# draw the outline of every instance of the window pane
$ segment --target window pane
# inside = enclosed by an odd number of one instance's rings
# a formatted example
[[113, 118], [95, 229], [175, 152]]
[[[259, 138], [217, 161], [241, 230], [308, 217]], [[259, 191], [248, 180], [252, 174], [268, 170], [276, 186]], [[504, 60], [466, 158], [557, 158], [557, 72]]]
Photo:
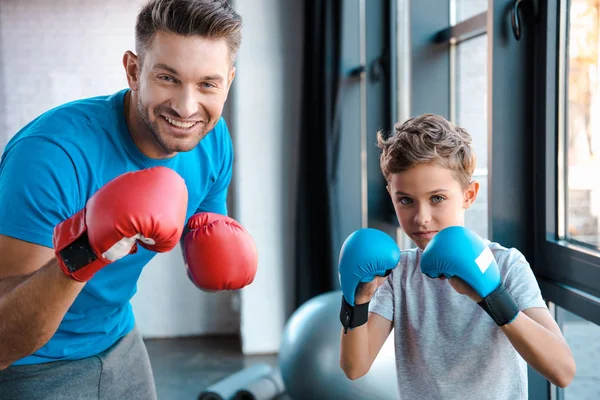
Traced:
[[598, 52], [600, 43], [599, 38], [600, 4], [599, 0], [571, 0], [569, 12], [568, 49], [568, 81], [566, 139], [567, 153], [566, 178], [567, 238], [600, 247], [599, 235], [600, 219], [600, 144], [600, 97], [599, 84], [600, 76]]
[[488, 7], [488, 0], [454, 0], [456, 16], [456, 23], [459, 23], [481, 13], [486, 11]]
[[600, 326], [594, 324], [564, 309], [557, 307], [557, 320], [561, 322], [561, 327], [563, 334], [573, 353], [577, 368], [575, 376], [571, 384], [564, 389], [564, 400], [591, 400], [600, 399], [600, 368], [598, 368], [598, 360], [600, 360]]
[[487, 131], [487, 34], [456, 44], [455, 59], [455, 92], [453, 96], [455, 123], [464, 128], [471, 134], [477, 158], [477, 166], [473, 179], [480, 181], [480, 190], [477, 200], [465, 214], [465, 226], [473, 230], [484, 238], [488, 238], [488, 163], [487, 148], [488, 144]]

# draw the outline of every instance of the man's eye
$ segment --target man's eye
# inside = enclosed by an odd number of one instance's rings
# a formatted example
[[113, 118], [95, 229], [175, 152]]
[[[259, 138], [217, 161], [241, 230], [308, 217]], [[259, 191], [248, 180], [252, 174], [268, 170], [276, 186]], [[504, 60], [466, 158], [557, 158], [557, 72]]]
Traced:
[[412, 203], [412, 199], [411, 199], [407, 197], [403, 197], [399, 199], [398, 202], [403, 205], [407, 205]]
[[216, 85], [210, 82], [206, 82], [202, 83], [202, 85], [204, 88], [215, 88], [216, 86]]
[[162, 76], [159, 76], [159, 79], [169, 82], [175, 82], [175, 81], [172, 77], [164, 75], [160, 75]]

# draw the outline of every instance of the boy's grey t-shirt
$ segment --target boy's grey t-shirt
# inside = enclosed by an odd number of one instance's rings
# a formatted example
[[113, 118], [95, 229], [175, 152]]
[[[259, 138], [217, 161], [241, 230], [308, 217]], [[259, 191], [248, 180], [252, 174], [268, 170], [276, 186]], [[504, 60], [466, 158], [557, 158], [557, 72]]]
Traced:
[[[502, 331], [482, 308], [467, 296], [457, 293], [448, 281], [429, 278], [421, 272], [419, 265], [422, 253], [420, 248], [402, 251], [400, 264], [377, 291], [369, 307], [370, 311], [394, 322], [394, 332], [399, 399], [519, 400], [528, 398], [527, 364], [514, 348]], [[533, 307], [547, 307], [541, 295], [539, 287], [531, 269], [523, 255], [517, 249], [508, 249], [496, 243], [486, 242], [497, 262], [503, 282], [522, 310]]]

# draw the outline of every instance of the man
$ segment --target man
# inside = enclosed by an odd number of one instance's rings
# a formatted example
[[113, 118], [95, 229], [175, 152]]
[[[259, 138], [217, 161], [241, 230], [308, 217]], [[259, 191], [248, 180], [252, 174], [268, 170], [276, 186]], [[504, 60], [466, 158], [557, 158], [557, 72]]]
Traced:
[[[207, 290], [238, 289], [252, 282], [256, 269], [256, 251], [251, 238], [241, 226], [226, 216], [226, 196], [232, 173], [233, 149], [227, 126], [221, 115], [235, 73], [234, 60], [241, 41], [241, 17], [223, 0], [152, 0], [139, 12], [136, 24], [136, 54], [128, 50], [122, 59], [130, 88], [111, 95], [81, 100], [62, 105], [39, 116], [16, 134], [6, 147], [0, 163], [0, 345], [0, 398], [5, 399], [53, 398], [70, 399], [153, 399], [156, 395], [148, 356], [135, 324], [130, 302], [143, 267], [158, 252], [169, 251], [183, 238], [189, 275], [195, 284]], [[181, 236], [185, 223], [191, 232]]]

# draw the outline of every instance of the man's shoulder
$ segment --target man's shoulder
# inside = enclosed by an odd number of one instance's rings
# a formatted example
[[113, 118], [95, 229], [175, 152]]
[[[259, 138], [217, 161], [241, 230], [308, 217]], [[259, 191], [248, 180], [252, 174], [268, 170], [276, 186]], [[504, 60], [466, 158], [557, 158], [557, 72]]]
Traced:
[[108, 119], [113, 120], [118, 116], [118, 112], [122, 112], [123, 103], [123, 99], [126, 89], [109, 95], [104, 95], [79, 99], [67, 102], [51, 109], [39, 116], [36, 120], [43, 122], [62, 123], [66, 125], [77, 125], [82, 123], [87, 125]]
[[29, 139], [28, 143], [38, 140], [45, 141], [50, 141], [58, 144], [71, 142], [88, 141], [92, 138], [98, 138], [103, 135], [86, 135], [85, 132], [110, 129], [116, 122], [118, 115], [117, 109], [120, 100], [122, 107], [122, 98], [125, 90], [113, 94], [86, 98], [71, 101], [52, 108], [35, 118], [14, 135], [6, 147], [10, 147], [23, 139]]

